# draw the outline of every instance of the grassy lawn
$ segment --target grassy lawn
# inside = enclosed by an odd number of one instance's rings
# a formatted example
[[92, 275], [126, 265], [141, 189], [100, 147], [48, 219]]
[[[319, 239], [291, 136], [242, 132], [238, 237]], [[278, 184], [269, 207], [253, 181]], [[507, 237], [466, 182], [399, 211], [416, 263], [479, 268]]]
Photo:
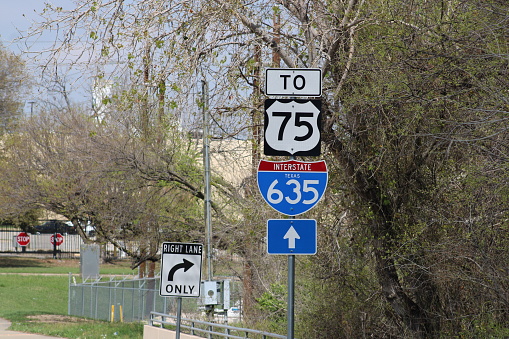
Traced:
[[[26, 332], [39, 333], [67, 338], [93, 339], [100, 338], [142, 338], [142, 325], [138, 323], [114, 323], [70, 317], [67, 316], [68, 284], [68, 272], [79, 273], [79, 260], [36, 259], [32, 258], [8, 257], [0, 257], [0, 273], [11, 273], [0, 275], [0, 317], [5, 318], [11, 321], [13, 330]], [[101, 265], [101, 274], [130, 274], [129, 263]]]

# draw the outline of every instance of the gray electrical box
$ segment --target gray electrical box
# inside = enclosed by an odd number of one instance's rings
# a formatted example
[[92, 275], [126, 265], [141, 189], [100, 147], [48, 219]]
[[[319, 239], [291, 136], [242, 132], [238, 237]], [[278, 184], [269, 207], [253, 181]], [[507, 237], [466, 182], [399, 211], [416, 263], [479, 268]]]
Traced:
[[215, 306], [215, 308], [226, 310], [230, 307], [230, 280], [224, 280], [222, 281], [202, 281], [202, 284], [200, 302], [202, 305], [209, 306]]
[[80, 248], [80, 271], [83, 279], [95, 279], [99, 278], [100, 251], [99, 245], [95, 244], [82, 244]]
[[218, 298], [220, 290], [219, 289], [218, 282], [214, 281], [204, 281], [202, 282], [203, 286], [203, 304], [206, 305], [217, 305], [218, 303]]

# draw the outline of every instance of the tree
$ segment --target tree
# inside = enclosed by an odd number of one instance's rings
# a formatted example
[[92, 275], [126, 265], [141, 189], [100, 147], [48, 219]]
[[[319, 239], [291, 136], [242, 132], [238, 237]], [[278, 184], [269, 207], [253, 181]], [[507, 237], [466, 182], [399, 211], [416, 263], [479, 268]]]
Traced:
[[1, 129], [4, 131], [9, 128], [9, 125], [17, 119], [22, 113], [23, 103], [22, 99], [28, 86], [28, 82], [25, 72], [24, 61], [18, 56], [9, 51], [2, 46], [0, 46], [0, 109]]
[[[344, 303], [352, 299], [357, 307], [354, 311], [334, 310], [353, 328], [364, 328], [362, 335], [394, 337], [438, 337], [458, 333], [466, 336], [501, 335], [507, 324], [507, 278], [499, 274], [506, 256], [500, 249], [507, 244], [507, 234], [494, 230], [507, 227], [507, 207], [505, 183], [507, 179], [507, 40], [508, 6], [502, 1], [449, 0], [400, 2], [396, 1], [261, 1], [242, 3], [224, 0], [196, 3], [143, 1], [143, 6], [122, 1], [103, 3], [86, 1], [68, 11], [56, 7], [47, 25], [58, 23], [65, 34], [62, 44], [55, 46], [55, 56], [82, 43], [95, 53], [85, 55], [95, 64], [121, 60], [115, 70], [135, 75], [140, 82], [159, 84], [163, 80], [173, 96], [171, 105], [183, 109], [193, 98], [193, 88], [200, 78], [213, 79], [210, 88], [210, 105], [215, 121], [230, 137], [249, 127], [238, 122], [256, 121], [261, 108], [261, 100], [250, 92], [261, 90], [257, 61], [268, 67], [275, 54], [286, 67], [321, 67], [324, 77], [324, 141], [327, 157], [335, 174], [328, 193], [331, 204], [316, 213], [327, 229], [324, 246], [333, 256], [347, 261], [347, 267], [368, 280], [357, 287], [333, 261], [325, 260], [316, 269], [317, 276], [331, 268], [334, 273], [324, 278], [324, 289], [337, 291], [340, 283], [349, 288], [337, 297]], [[245, 231], [231, 218], [223, 239], [245, 250], [246, 260], [256, 265], [266, 259], [255, 250], [261, 243], [263, 224], [257, 217], [271, 213], [263, 210], [259, 214], [249, 213], [250, 229]], [[235, 200], [241, 212], [250, 196]], [[316, 311], [306, 319], [316, 326]], [[349, 250], [343, 255], [336, 253], [345, 245]], [[473, 307], [481, 296], [482, 292], [482, 308]], [[354, 319], [363, 319], [360, 327], [353, 323]], [[336, 329], [332, 319], [326, 325]]]
[[[201, 216], [192, 214], [193, 206], [189, 201], [191, 196], [199, 193], [200, 182], [195, 182], [201, 178], [194, 176], [195, 158], [185, 153], [190, 145], [181, 140], [173, 144], [151, 146], [138, 140], [133, 134], [127, 112], [123, 110], [121, 119], [115, 124], [98, 124], [90, 115], [74, 110], [65, 110], [60, 112], [53, 112], [49, 115], [42, 112], [39, 116], [20, 124], [18, 131], [7, 138], [4, 150], [5, 160], [2, 165], [2, 174], [8, 184], [4, 192], [3, 213], [14, 213], [35, 208], [43, 208], [65, 216], [79, 226], [85, 227], [89, 221], [94, 225], [99, 236], [133, 257], [135, 266], [146, 260], [157, 261], [156, 252], [161, 241], [169, 237], [187, 241], [201, 239], [201, 234], [194, 233]], [[188, 177], [180, 177], [184, 171]]]

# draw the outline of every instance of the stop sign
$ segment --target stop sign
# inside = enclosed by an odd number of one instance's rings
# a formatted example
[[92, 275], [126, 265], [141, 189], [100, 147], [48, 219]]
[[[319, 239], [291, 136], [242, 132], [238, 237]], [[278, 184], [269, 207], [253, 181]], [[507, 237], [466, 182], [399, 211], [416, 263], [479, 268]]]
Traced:
[[19, 245], [22, 246], [27, 246], [30, 242], [30, 235], [25, 232], [20, 232], [17, 236], [16, 240]]
[[[59, 233], [57, 233], [56, 236], [56, 245], [58, 246], [62, 244], [64, 240], [64, 237]], [[54, 234], [50, 236], [50, 241], [52, 245], [55, 245], [55, 236]]]

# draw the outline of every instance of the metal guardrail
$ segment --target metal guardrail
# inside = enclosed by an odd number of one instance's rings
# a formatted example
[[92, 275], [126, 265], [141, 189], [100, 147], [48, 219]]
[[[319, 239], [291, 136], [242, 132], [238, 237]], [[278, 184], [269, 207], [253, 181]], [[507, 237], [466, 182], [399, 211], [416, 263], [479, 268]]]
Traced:
[[[213, 337], [211, 336], [236, 339], [255, 338], [267, 339], [272, 338], [283, 339], [287, 339], [287, 336], [252, 329], [242, 328], [221, 324], [191, 319], [181, 318], [181, 322], [180, 327], [188, 330], [191, 335], [197, 335], [197, 332], [200, 333], [206, 334], [208, 339]], [[165, 325], [176, 326], [177, 316], [170, 315], [156, 312], [150, 312], [149, 326], [156, 326], [153, 324], [159, 324], [162, 329]], [[172, 319], [172, 321], [167, 321], [167, 319]]]

